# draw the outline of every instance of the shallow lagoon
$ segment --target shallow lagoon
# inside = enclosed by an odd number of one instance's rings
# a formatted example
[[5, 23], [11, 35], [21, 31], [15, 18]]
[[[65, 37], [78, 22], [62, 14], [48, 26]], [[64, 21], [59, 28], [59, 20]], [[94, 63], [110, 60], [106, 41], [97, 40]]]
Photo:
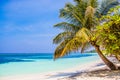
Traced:
[[7, 76], [14, 75], [29, 74], [49, 72], [54, 71], [68, 69], [74, 67], [75, 67], [92, 62], [98, 59], [99, 57], [98, 58], [97, 54], [93, 53], [77, 54], [72, 54], [63, 58], [61, 58], [55, 61], [53, 59], [53, 54], [47, 54], [49, 53], [43, 54], [44, 53], [40, 54], [42, 53], [36, 54], [13, 54], [9, 53], [11, 54], [0, 54], [0, 76]]

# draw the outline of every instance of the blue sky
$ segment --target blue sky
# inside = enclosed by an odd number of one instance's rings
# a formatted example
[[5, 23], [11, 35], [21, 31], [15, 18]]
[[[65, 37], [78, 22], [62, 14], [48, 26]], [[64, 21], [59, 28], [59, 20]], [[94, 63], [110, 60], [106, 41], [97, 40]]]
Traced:
[[61, 21], [62, 20], [58, 17], [59, 15], [59, 9], [63, 8], [66, 2], [71, 2], [74, 0], [0, 0], [0, 53], [24, 53], [22, 52], [29, 53], [38, 53], [43, 52], [45, 53], [50, 52], [54, 52], [55, 45], [53, 45], [52, 40], [60, 31], [61, 30], [53, 28], [53, 25]]

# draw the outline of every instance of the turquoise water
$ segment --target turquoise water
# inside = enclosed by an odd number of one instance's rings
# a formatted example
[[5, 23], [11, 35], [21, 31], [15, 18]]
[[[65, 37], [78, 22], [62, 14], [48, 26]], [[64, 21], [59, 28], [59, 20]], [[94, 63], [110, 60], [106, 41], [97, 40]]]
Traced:
[[[67, 57], [59, 59], [55, 61], [52, 58], [53, 55], [52, 54], [38, 55], [39, 54], [35, 55], [32, 55], [28, 56], [24, 55], [20, 56], [22, 55], [0, 55], [1, 57], [1, 61], [2, 61], [0, 65], [0, 76], [8, 76], [13, 75], [28, 74], [41, 73], [53, 71], [62, 70], [68, 69], [74, 67], [80, 66], [81, 65], [86, 64], [90, 62], [92, 62], [98, 59], [99, 58], [96, 54], [92, 54], [92, 53], [90, 54], [85, 54], [83, 55], [79, 54], [75, 55], [71, 55]], [[21, 62], [20, 60], [21, 58]], [[6, 61], [8, 62], [5, 62]]]

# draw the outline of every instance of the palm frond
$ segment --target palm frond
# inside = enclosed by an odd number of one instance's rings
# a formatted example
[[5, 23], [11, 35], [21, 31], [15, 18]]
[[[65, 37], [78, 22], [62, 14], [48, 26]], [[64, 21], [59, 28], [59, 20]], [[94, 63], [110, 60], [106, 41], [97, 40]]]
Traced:
[[81, 39], [76, 37], [74, 38], [67, 42], [67, 43], [64, 47], [60, 55], [60, 57], [64, 56], [70, 53], [71, 52], [75, 52], [79, 50], [82, 44]]
[[88, 6], [88, 0], [75, 0], [76, 4], [77, 11], [78, 11], [80, 15], [81, 13], [81, 15], [84, 19], [86, 9]]
[[53, 26], [61, 29], [62, 29], [66, 31], [74, 32], [73, 31], [75, 32], [79, 30], [80, 28], [80, 26], [76, 26], [76, 25], [65, 22], [60, 22], [62, 23], [59, 23]]
[[94, 8], [96, 8], [98, 5], [98, 0], [87, 0], [91, 2], [89, 2], [90, 6], [92, 6]]
[[70, 40], [71, 39], [67, 39], [65, 40], [57, 46], [57, 47], [54, 53], [54, 60], [61, 57], [61, 54], [65, 46]]
[[107, 13], [110, 9], [111, 8], [117, 6], [115, 5], [119, 5], [119, 4], [118, 0], [103, 0], [100, 6], [100, 7], [97, 8], [97, 13], [98, 17], [103, 16], [101, 15], [106, 15]]
[[82, 17], [81, 12], [78, 11], [78, 8], [73, 5], [69, 3], [67, 4], [66, 4], [65, 8], [61, 9], [60, 12], [60, 17], [65, 19], [71, 23], [75, 23], [73, 24], [77, 23], [75, 24], [80, 25], [83, 23], [83, 15]]
[[88, 41], [89, 42], [91, 38], [92, 36], [93, 38], [93, 35], [91, 31], [86, 28], [83, 28], [79, 30], [76, 34], [77, 37], [83, 38], [85, 42]]
[[[57, 58], [60, 57], [64, 56], [68, 54], [73, 51], [75, 51], [73, 52], [77, 51], [82, 47], [81, 51], [82, 53], [85, 49], [87, 42], [89, 42], [90, 38], [93, 36], [91, 32], [87, 29], [85, 28], [80, 29], [76, 34], [75, 37], [74, 37], [67, 42], [65, 46], [63, 45], [62, 44], [62, 49], [60, 51], [59, 56], [57, 56]], [[57, 54], [56, 51], [55, 54]], [[61, 45], [61, 44], [60, 43], [60, 45]]]
[[[86, 39], [84, 37], [86, 37], [86, 35], [91, 34], [89, 32], [87, 29], [83, 28], [81, 29], [81, 33], [83, 33], [84, 35], [82, 35], [82, 37], [78, 37], [79, 36], [71, 37], [71, 38], [64, 39], [62, 43], [60, 43], [60, 45], [56, 49], [54, 54], [54, 59], [64, 56], [70, 53], [70, 52], [74, 51], [75, 52], [79, 50], [80, 50], [81, 47], [84, 47], [84, 50], [85, 50], [85, 46], [83, 46], [84, 44], [83, 43], [87, 42]], [[61, 34], [60, 35], [57, 35], [61, 37], [61, 36], [60, 36]], [[86, 32], [84, 33], [84, 32]], [[85, 33], [87, 33], [85, 34]], [[61, 40], [61, 38], [60, 39]], [[73, 35], [74, 36], [74, 35]], [[87, 37], [88, 37], [88, 36]], [[62, 37], [63, 38], [63, 37]], [[59, 39], [59, 38], [58, 38]], [[83, 49], [83, 48], [82, 49]]]
[[74, 0], [74, 2], [78, 3], [82, 1], [83, 0]]
[[64, 40], [69, 39], [67, 38], [72, 38], [72, 35], [75, 33], [69, 32], [61, 32], [63, 33], [59, 33], [53, 40], [54, 45], [55, 44], [59, 44], [60, 43]]
[[[107, 15], [111, 16], [116, 15], [119, 15], [120, 17], [120, 5], [117, 5], [119, 6], [114, 6], [116, 7], [112, 8], [109, 10]], [[113, 12], [114, 12], [114, 13], [113, 14]], [[113, 15], [111, 15], [111, 14], [112, 14]]]

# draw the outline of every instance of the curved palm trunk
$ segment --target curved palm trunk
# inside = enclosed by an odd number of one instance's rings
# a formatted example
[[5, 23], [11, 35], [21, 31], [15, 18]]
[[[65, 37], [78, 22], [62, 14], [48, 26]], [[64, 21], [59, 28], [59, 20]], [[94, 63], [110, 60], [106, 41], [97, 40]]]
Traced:
[[114, 64], [105, 57], [102, 53], [98, 45], [94, 45], [95, 48], [97, 52], [100, 57], [108, 67], [112, 70], [114, 70], [118, 69], [115, 64]]
[[98, 45], [91, 43], [95, 48], [96, 51], [100, 57], [104, 62], [111, 70], [115, 70], [119, 68], [118, 67], [106, 58], [101, 51]]
[[118, 55], [115, 56], [118, 61], [120, 61], [120, 56]]

